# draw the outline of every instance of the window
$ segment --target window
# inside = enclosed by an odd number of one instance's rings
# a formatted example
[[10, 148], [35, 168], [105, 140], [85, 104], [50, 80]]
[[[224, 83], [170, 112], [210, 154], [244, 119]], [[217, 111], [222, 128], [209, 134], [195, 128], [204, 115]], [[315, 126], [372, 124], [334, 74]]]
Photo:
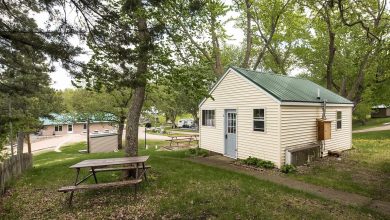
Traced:
[[87, 123], [83, 124], [83, 129], [86, 130], [87, 128], [87, 124], [85, 124]]
[[342, 112], [341, 111], [337, 111], [337, 126], [336, 124], [337, 128], [337, 129], [341, 129], [342, 127]]
[[61, 132], [62, 130], [62, 125], [55, 125], [55, 131], [57, 132]]
[[264, 132], [265, 130], [265, 110], [263, 109], [253, 109], [253, 130], [255, 131], [259, 131]]
[[236, 113], [227, 113], [227, 133], [230, 134], [235, 134], [236, 132]]
[[215, 110], [202, 110], [202, 125], [205, 126], [215, 126]]

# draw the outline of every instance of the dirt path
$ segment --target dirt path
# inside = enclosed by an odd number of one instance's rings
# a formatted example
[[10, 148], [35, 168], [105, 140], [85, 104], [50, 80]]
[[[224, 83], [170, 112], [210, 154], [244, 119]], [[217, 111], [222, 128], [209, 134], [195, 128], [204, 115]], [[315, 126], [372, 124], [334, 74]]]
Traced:
[[210, 157], [189, 159], [194, 162], [223, 169], [246, 174], [255, 177], [259, 179], [269, 181], [281, 185], [294, 189], [316, 195], [320, 197], [338, 202], [345, 205], [352, 205], [364, 207], [368, 207], [374, 210], [384, 214], [390, 216], [390, 202], [386, 202], [377, 200], [374, 200], [371, 198], [356, 194], [337, 190], [320, 186], [315, 185], [292, 179], [287, 177], [276, 175], [265, 174], [256, 170], [246, 168], [232, 164], [233, 160], [220, 156], [212, 156]]
[[369, 128], [365, 129], [357, 130], [353, 131], [353, 133], [360, 133], [374, 131], [379, 131], [390, 130], [390, 124], [386, 124], [388, 125], [384, 125], [376, 127]]

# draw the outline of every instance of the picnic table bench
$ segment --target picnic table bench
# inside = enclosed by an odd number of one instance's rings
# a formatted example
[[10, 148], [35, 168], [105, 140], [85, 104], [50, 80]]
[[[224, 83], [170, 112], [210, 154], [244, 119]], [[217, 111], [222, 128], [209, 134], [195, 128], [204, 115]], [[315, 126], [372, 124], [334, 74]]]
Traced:
[[[146, 171], [152, 167], [144, 164], [148, 160], [149, 156], [141, 156], [139, 157], [111, 158], [103, 159], [99, 159], [85, 160], [71, 166], [70, 168], [76, 170], [76, 178], [73, 186], [64, 186], [57, 190], [60, 192], [71, 192], [69, 200], [69, 205], [71, 205], [74, 192], [79, 190], [92, 189], [97, 189], [114, 187], [129, 186], [127, 185], [134, 186], [134, 192], [136, 197], [137, 189], [137, 185], [142, 182], [142, 177], [147, 181]], [[104, 183], [98, 183], [96, 172], [120, 171], [124, 171], [126, 170], [135, 170], [136, 172], [135, 178], [133, 179], [121, 181]], [[80, 170], [84, 168], [88, 168], [90, 173], [86, 176], [83, 179], [79, 180]], [[84, 182], [92, 176], [94, 177], [95, 184], [88, 184], [79, 185]]]
[[192, 145], [190, 144], [194, 141], [195, 142], [199, 141], [198, 140], [199, 135], [195, 134], [191, 135], [179, 135], [181, 136], [173, 135], [169, 135], [167, 136], [171, 138], [170, 139], [165, 141], [169, 141], [169, 147], [172, 147], [172, 144], [176, 144], [177, 148], [178, 147], [180, 143], [186, 143], [188, 144], [184, 146], [188, 147]]

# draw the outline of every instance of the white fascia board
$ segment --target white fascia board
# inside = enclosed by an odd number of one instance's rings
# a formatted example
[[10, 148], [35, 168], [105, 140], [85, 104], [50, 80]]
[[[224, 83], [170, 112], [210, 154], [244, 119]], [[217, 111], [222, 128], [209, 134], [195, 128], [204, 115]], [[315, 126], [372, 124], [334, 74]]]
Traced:
[[[281, 102], [281, 105], [284, 106], [321, 106], [324, 104], [322, 103], [318, 103], [302, 102]], [[331, 107], [352, 107], [355, 105], [353, 104], [340, 104], [330, 103], [326, 103], [326, 106]]]

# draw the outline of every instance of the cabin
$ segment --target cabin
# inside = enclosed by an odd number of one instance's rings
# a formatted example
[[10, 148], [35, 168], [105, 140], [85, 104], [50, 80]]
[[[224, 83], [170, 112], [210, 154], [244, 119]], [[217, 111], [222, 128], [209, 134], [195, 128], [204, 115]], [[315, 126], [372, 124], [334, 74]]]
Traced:
[[199, 147], [235, 159], [245, 159], [249, 157], [254, 157], [265, 160], [271, 161], [279, 168], [285, 164], [299, 165], [308, 163], [318, 157], [327, 156], [329, 152], [339, 152], [352, 148], [352, 113], [353, 103], [347, 99], [336, 94], [329, 90], [306, 79], [269, 73], [265, 73], [234, 67], [230, 67], [210, 91], [210, 97], [204, 99], [199, 105], [200, 123], [199, 129], [200, 135]]
[[[87, 120], [84, 118], [77, 115], [67, 114], [51, 114], [51, 116], [46, 118], [41, 118], [42, 127], [38, 133], [43, 136], [48, 136], [70, 134], [81, 134], [87, 132]], [[91, 116], [89, 127], [90, 133], [96, 133], [94, 134], [105, 133], [112, 133], [116, 132], [116, 125], [113, 116], [107, 114], [102, 116]]]
[[371, 114], [371, 118], [383, 118], [390, 117], [390, 106], [383, 105], [379, 105], [377, 106], [373, 106], [372, 109]]

